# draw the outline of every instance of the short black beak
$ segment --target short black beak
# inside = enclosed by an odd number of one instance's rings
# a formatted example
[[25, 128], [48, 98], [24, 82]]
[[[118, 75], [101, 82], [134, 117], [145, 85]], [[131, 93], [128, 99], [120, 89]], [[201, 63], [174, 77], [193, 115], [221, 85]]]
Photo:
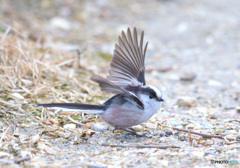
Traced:
[[162, 101], [163, 103], [164, 99], [161, 98], [163, 97], [160, 97], [159, 99], [158, 97], [158, 101]]

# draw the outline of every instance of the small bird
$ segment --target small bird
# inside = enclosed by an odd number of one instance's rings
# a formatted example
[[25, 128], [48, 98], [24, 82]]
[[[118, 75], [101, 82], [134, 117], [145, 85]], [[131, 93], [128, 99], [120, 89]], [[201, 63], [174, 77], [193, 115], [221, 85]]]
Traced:
[[146, 43], [144, 49], [143, 46], [144, 32], [142, 31], [139, 44], [138, 41], [137, 30], [135, 27], [132, 34], [129, 27], [126, 34], [122, 30], [122, 33], [119, 37], [118, 44], [115, 45], [114, 54], [110, 64], [109, 75], [105, 78], [98, 75], [91, 76], [91, 80], [99, 84], [101, 91], [116, 94], [107, 100], [103, 104], [97, 105], [73, 103], [46, 103], [38, 104], [38, 106], [75, 110], [79, 112], [98, 114], [103, 121], [117, 129], [124, 130], [140, 137], [133, 129], [129, 128], [147, 121], [161, 108], [163, 100], [161, 92], [158, 88], [150, 85], [146, 85], [145, 80], [145, 58], [148, 42]]

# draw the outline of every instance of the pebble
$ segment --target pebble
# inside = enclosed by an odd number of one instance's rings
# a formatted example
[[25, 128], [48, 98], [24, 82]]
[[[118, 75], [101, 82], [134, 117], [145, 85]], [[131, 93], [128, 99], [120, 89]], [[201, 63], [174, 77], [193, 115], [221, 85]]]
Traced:
[[171, 130], [167, 130], [166, 133], [168, 136], [172, 135], [173, 134]]
[[147, 130], [148, 134], [152, 135], [156, 135], [156, 133], [149, 129]]
[[182, 23], [179, 23], [176, 27], [177, 32], [182, 33], [188, 30], [189, 28], [189, 27], [188, 23], [184, 22], [180, 22]]
[[90, 164], [86, 166], [89, 168], [107, 168], [107, 166], [106, 165], [94, 164]]
[[208, 154], [212, 155], [217, 156], [220, 154], [218, 154], [213, 150], [208, 150], [204, 152], [205, 154], [206, 155], [210, 155]]
[[64, 128], [68, 130], [76, 129], [76, 124], [68, 124], [64, 125]]
[[59, 17], [55, 17], [53, 18], [52, 18], [50, 22], [51, 26], [52, 26], [57, 29], [68, 30], [72, 29], [71, 28], [71, 23], [67, 20], [63, 18]]
[[86, 129], [90, 129], [92, 125], [92, 123], [87, 123], [83, 125], [82, 128]]
[[194, 129], [195, 125], [194, 124], [190, 124], [185, 127], [188, 129]]
[[12, 156], [10, 154], [6, 152], [0, 151], [0, 158], [1, 158]]
[[181, 134], [178, 136], [178, 139], [181, 141], [186, 141], [186, 139], [187, 139], [185, 135]]
[[239, 133], [235, 130], [226, 130], [225, 133], [228, 134], [236, 134]]
[[0, 128], [3, 128], [4, 125], [3, 122], [0, 121]]
[[145, 125], [147, 128], [154, 129], [156, 128], [156, 125], [152, 123], [146, 123]]
[[169, 161], [167, 160], [162, 160], [158, 163], [162, 166], [159, 167], [168, 167], [169, 165]]
[[99, 123], [94, 123], [91, 127], [92, 130], [100, 132], [104, 132], [108, 130], [109, 128], [109, 126], [107, 125], [103, 125]]
[[32, 156], [30, 151], [21, 151], [20, 154], [22, 158], [30, 157], [31, 159]]
[[30, 142], [33, 144], [39, 141], [40, 140], [40, 136], [41, 135], [37, 134], [35, 135], [30, 138]]
[[185, 73], [180, 76], [180, 80], [185, 81], [192, 81], [196, 78], [196, 74], [192, 73]]
[[143, 142], [143, 144], [148, 144], [152, 143], [152, 139], [145, 139]]
[[58, 143], [62, 144], [67, 142], [69, 141], [65, 138], [59, 137], [61, 138], [57, 138], [54, 140]]
[[160, 135], [160, 137], [163, 137], [167, 135], [163, 132], [161, 132]]
[[240, 106], [237, 106], [236, 109], [237, 112], [240, 113]]
[[141, 125], [137, 125], [132, 127], [136, 132], [141, 132], [143, 129]]
[[240, 134], [236, 136], [236, 139], [240, 139]]
[[195, 98], [193, 97], [189, 97], [185, 96], [183, 97], [179, 97], [177, 101], [177, 105], [180, 107], [196, 107], [197, 106], [197, 102]]
[[211, 80], [208, 81], [208, 85], [214, 87], [219, 87], [219, 88], [223, 87], [223, 84], [220, 82], [216, 80], [211, 79]]
[[211, 123], [205, 122], [201, 122], [200, 125], [204, 127], [212, 127], [213, 125]]
[[217, 115], [215, 114], [214, 114], [210, 116], [210, 119], [217, 119]]
[[202, 157], [206, 154], [204, 152], [198, 151], [193, 151], [191, 154], [192, 156], [199, 159], [204, 158]]

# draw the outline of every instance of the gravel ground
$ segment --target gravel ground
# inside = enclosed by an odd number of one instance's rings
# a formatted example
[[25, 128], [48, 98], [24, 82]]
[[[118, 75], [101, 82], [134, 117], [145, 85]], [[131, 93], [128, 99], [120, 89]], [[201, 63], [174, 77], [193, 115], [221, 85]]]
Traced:
[[[93, 115], [82, 115], [60, 116], [54, 111], [35, 107], [31, 107], [32, 114], [39, 116], [34, 118], [19, 110], [10, 110], [11, 99], [22, 99], [19, 95], [13, 94], [11, 98], [0, 97], [1, 112], [0, 131], [0, 167], [97, 167], [200, 167], [218, 167], [235, 166], [240, 167], [240, 146], [239, 141], [227, 140], [216, 138], [207, 140], [203, 137], [174, 130], [173, 127], [211, 135], [220, 135], [227, 138], [240, 139], [240, 41], [240, 0], [203, 0], [199, 1], [177, 0], [128, 1], [106, 0], [84, 1], [50, 1], [46, 0], [36, 1], [13, 1], [2, 0], [0, 4], [0, 33], [2, 40], [7, 29], [7, 25], [12, 25], [15, 34], [20, 34], [17, 38], [26, 38], [29, 45], [30, 41], [34, 43], [28, 50], [34, 49], [36, 55], [45, 54], [48, 60], [47, 66], [56, 65], [60, 66], [46, 74], [39, 74], [48, 79], [47, 75], [52, 76], [57, 75], [58, 82], [49, 79], [43, 84], [59, 89], [59, 82], [64, 84], [64, 92], [55, 95], [58, 102], [77, 102], [100, 103], [110, 96], [101, 93], [95, 84], [87, 81], [94, 72], [106, 76], [109, 63], [117, 38], [124, 29], [136, 27], [145, 32], [145, 40], [150, 41], [146, 59], [146, 80], [148, 84], [154, 85], [161, 89], [165, 100], [163, 108], [147, 122], [133, 128], [140, 133], [148, 134], [148, 138], [132, 136], [119, 131], [114, 131]], [[64, 62], [69, 59], [70, 53], [79, 49], [82, 54], [80, 71], [77, 65], [61, 67], [56, 61]], [[37, 91], [37, 95], [30, 94], [24, 97], [28, 103], [53, 102], [55, 98], [43, 97]], [[175, 145], [180, 148], [157, 149], [156, 146]], [[0, 42], [0, 48], [3, 52], [6, 43], [11, 44], [8, 40]], [[127, 145], [128, 147], [103, 146], [103, 144], [114, 145]], [[71, 83], [75, 78], [81, 80], [79, 85]], [[228, 160], [229, 164], [211, 163]], [[5, 87], [0, 87], [0, 93], [6, 93]], [[144, 148], [144, 145], [155, 145], [155, 148]], [[49, 48], [43, 52], [35, 48]], [[136, 148], [129, 145], [142, 145], [143, 147]], [[8, 37], [14, 37], [14, 33], [9, 32]], [[0, 70], [0, 75], [4, 76], [4, 71]], [[43, 120], [44, 116], [48, 116], [48, 120]], [[229, 165], [231, 160], [234, 165]], [[41, 94], [47, 94], [43, 90]]]

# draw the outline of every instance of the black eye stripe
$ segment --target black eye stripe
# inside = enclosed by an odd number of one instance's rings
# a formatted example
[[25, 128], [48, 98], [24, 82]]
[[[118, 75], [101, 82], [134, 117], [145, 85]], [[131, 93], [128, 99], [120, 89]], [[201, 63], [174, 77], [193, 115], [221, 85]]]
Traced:
[[156, 94], [154, 90], [150, 88], [141, 88], [142, 93], [145, 94], [153, 96], [151, 97], [156, 97]]
[[148, 87], [140, 87], [142, 86], [132, 87], [131, 86], [126, 89], [130, 91], [131, 91], [137, 94], [140, 93], [145, 94], [150, 96], [150, 95], [154, 98], [158, 97], [157, 96], [156, 93], [152, 88]]

